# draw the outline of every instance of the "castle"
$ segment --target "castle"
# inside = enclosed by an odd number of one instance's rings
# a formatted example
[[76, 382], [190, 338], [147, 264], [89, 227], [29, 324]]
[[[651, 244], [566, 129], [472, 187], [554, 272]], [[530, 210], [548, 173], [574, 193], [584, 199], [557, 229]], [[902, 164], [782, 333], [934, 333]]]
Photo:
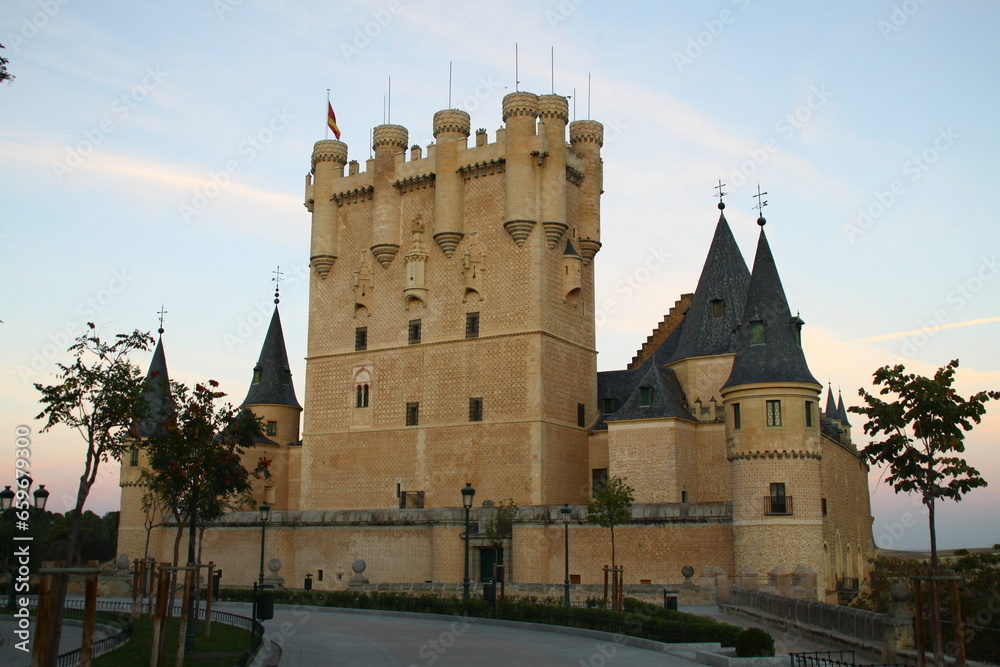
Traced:
[[[373, 155], [363, 172], [340, 140], [315, 143], [304, 203], [312, 215], [310, 296], [304, 416], [293, 389], [277, 304], [244, 404], [266, 423], [266, 436], [245, 456], [272, 460], [273, 479], [258, 483], [257, 496], [275, 507], [268, 525], [268, 557], [278, 557], [290, 587], [311, 573], [316, 589], [344, 588], [343, 576], [355, 558], [365, 559], [373, 582], [461, 581], [465, 539], [475, 550], [473, 577], [486, 576], [496, 554], [477, 529], [463, 534], [460, 490], [469, 482], [476, 490], [473, 524], [488, 520], [493, 503], [511, 499], [521, 508], [504, 556], [509, 582], [557, 582], [563, 579], [563, 526], [558, 506], [570, 504], [570, 566], [574, 583], [599, 583], [608, 554], [606, 531], [583, 520], [593, 487], [610, 476], [625, 477], [636, 493], [632, 521], [615, 532], [626, 583], [677, 584], [683, 566], [734, 577], [798, 571], [814, 574], [814, 597], [832, 600], [843, 581], [864, 577], [873, 549], [866, 465], [852, 443], [845, 407], [828, 392], [825, 410], [820, 405], [822, 387], [810, 373], [801, 344], [802, 319], [791, 314], [764, 231], [764, 218], [752, 270], [748, 269], [722, 210], [695, 292], [681, 296], [626, 370], [596, 372], [593, 262], [600, 249], [603, 126], [594, 120], [569, 121], [567, 98], [518, 91], [503, 98], [503, 124], [492, 143], [481, 128], [470, 147], [470, 115], [452, 108], [433, 115], [434, 145], [409, 147], [406, 127], [380, 124], [373, 132]], [[232, 584], [249, 583], [257, 570], [258, 513], [236, 511], [206, 530], [204, 558], [220, 564]], [[138, 475], [144, 461], [140, 446], [121, 466], [122, 504], [119, 551], [138, 558], [145, 542]], [[154, 529], [153, 554], [168, 558], [175, 527]], [[167, 375], [161, 339], [149, 372]]]

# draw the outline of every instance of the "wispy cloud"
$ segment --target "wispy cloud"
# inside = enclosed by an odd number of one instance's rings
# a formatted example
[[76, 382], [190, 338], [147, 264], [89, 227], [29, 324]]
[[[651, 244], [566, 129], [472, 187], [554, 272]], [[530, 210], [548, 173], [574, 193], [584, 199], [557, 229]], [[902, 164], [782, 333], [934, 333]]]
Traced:
[[877, 336], [848, 341], [842, 344], [847, 345], [875, 342], [907, 337], [923, 333], [929, 333], [949, 329], [972, 326], [991, 323], [1000, 321], [1000, 316], [959, 322], [944, 324], [901, 332], [890, 333]]

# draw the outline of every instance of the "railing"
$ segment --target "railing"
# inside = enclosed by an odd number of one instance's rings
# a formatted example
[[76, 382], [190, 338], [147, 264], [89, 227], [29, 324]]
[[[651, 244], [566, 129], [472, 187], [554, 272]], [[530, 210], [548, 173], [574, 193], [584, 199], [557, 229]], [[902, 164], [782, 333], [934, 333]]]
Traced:
[[764, 513], [767, 515], [789, 515], [793, 514], [793, 496], [764, 496]]
[[875, 664], [869, 663], [856, 663], [854, 651], [830, 651], [826, 652], [795, 653], [789, 654], [791, 667], [903, 667], [892, 663]]

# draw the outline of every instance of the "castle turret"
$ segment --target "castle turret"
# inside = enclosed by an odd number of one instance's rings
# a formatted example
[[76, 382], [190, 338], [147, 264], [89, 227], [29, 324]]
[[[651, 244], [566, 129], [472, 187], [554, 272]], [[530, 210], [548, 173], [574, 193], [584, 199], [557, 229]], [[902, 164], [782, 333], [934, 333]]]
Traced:
[[839, 419], [841, 428], [844, 432], [844, 436], [847, 444], [851, 442], [851, 437], [850, 433], [851, 425], [848, 419], [843, 400], [842, 395], [838, 389], [837, 419]]
[[519, 246], [523, 246], [537, 222], [535, 203], [535, 188], [534, 167], [539, 158], [535, 145], [536, 120], [538, 116], [538, 95], [526, 92], [513, 92], [503, 98], [503, 120], [506, 125], [505, 218], [504, 227]]
[[600, 197], [603, 191], [603, 165], [600, 155], [600, 150], [603, 145], [604, 129], [601, 123], [591, 120], [573, 121], [569, 126], [570, 142], [574, 151], [585, 160], [585, 171], [580, 186], [578, 209], [578, 227], [580, 250], [585, 261], [590, 262], [601, 247], [600, 236]]
[[568, 120], [568, 99], [560, 95], [551, 94], [539, 96], [540, 131], [542, 144], [537, 152], [538, 161], [542, 168], [542, 183], [541, 216], [547, 247], [552, 248], [559, 240], [568, 227], [566, 222], [567, 190], [567, 175], [566, 127]]
[[342, 179], [344, 167], [347, 161], [348, 148], [345, 143], [335, 140], [324, 140], [315, 143], [312, 158], [312, 169], [306, 180], [306, 197], [305, 205], [312, 214], [312, 230], [310, 264], [320, 277], [325, 278], [333, 266], [338, 254], [338, 220], [339, 205], [331, 198], [338, 179]]
[[809, 370], [801, 346], [801, 320], [791, 314], [760, 218], [761, 230], [747, 297], [736, 333], [736, 350], [731, 373], [722, 390], [726, 414], [727, 457], [730, 462], [735, 569], [767, 572], [780, 565], [790, 572], [799, 566], [807, 566], [822, 577], [821, 448], [817, 406], [821, 387]]
[[374, 127], [373, 140], [374, 160], [373, 193], [372, 244], [371, 251], [382, 266], [387, 268], [392, 262], [400, 247], [400, 192], [394, 185], [396, 178], [396, 156], [405, 151], [408, 145], [408, 132], [406, 128], [398, 125], [385, 124]]
[[436, 231], [433, 237], [447, 257], [451, 258], [464, 235], [463, 212], [464, 178], [459, 169], [459, 147], [463, 148], [470, 134], [471, 124], [470, 116], [467, 112], [455, 109], [449, 109], [436, 112], [433, 121], [433, 130], [436, 143], [435, 190], [435, 210], [434, 227]]

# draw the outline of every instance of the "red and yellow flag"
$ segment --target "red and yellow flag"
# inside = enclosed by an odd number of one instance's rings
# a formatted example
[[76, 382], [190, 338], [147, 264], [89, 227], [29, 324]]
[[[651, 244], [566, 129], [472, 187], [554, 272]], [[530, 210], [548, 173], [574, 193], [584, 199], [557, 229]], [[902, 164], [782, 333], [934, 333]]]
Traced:
[[331, 103], [328, 102], [328, 125], [334, 134], [337, 139], [339, 140], [341, 136], [341, 132], [338, 127], [335, 114]]

